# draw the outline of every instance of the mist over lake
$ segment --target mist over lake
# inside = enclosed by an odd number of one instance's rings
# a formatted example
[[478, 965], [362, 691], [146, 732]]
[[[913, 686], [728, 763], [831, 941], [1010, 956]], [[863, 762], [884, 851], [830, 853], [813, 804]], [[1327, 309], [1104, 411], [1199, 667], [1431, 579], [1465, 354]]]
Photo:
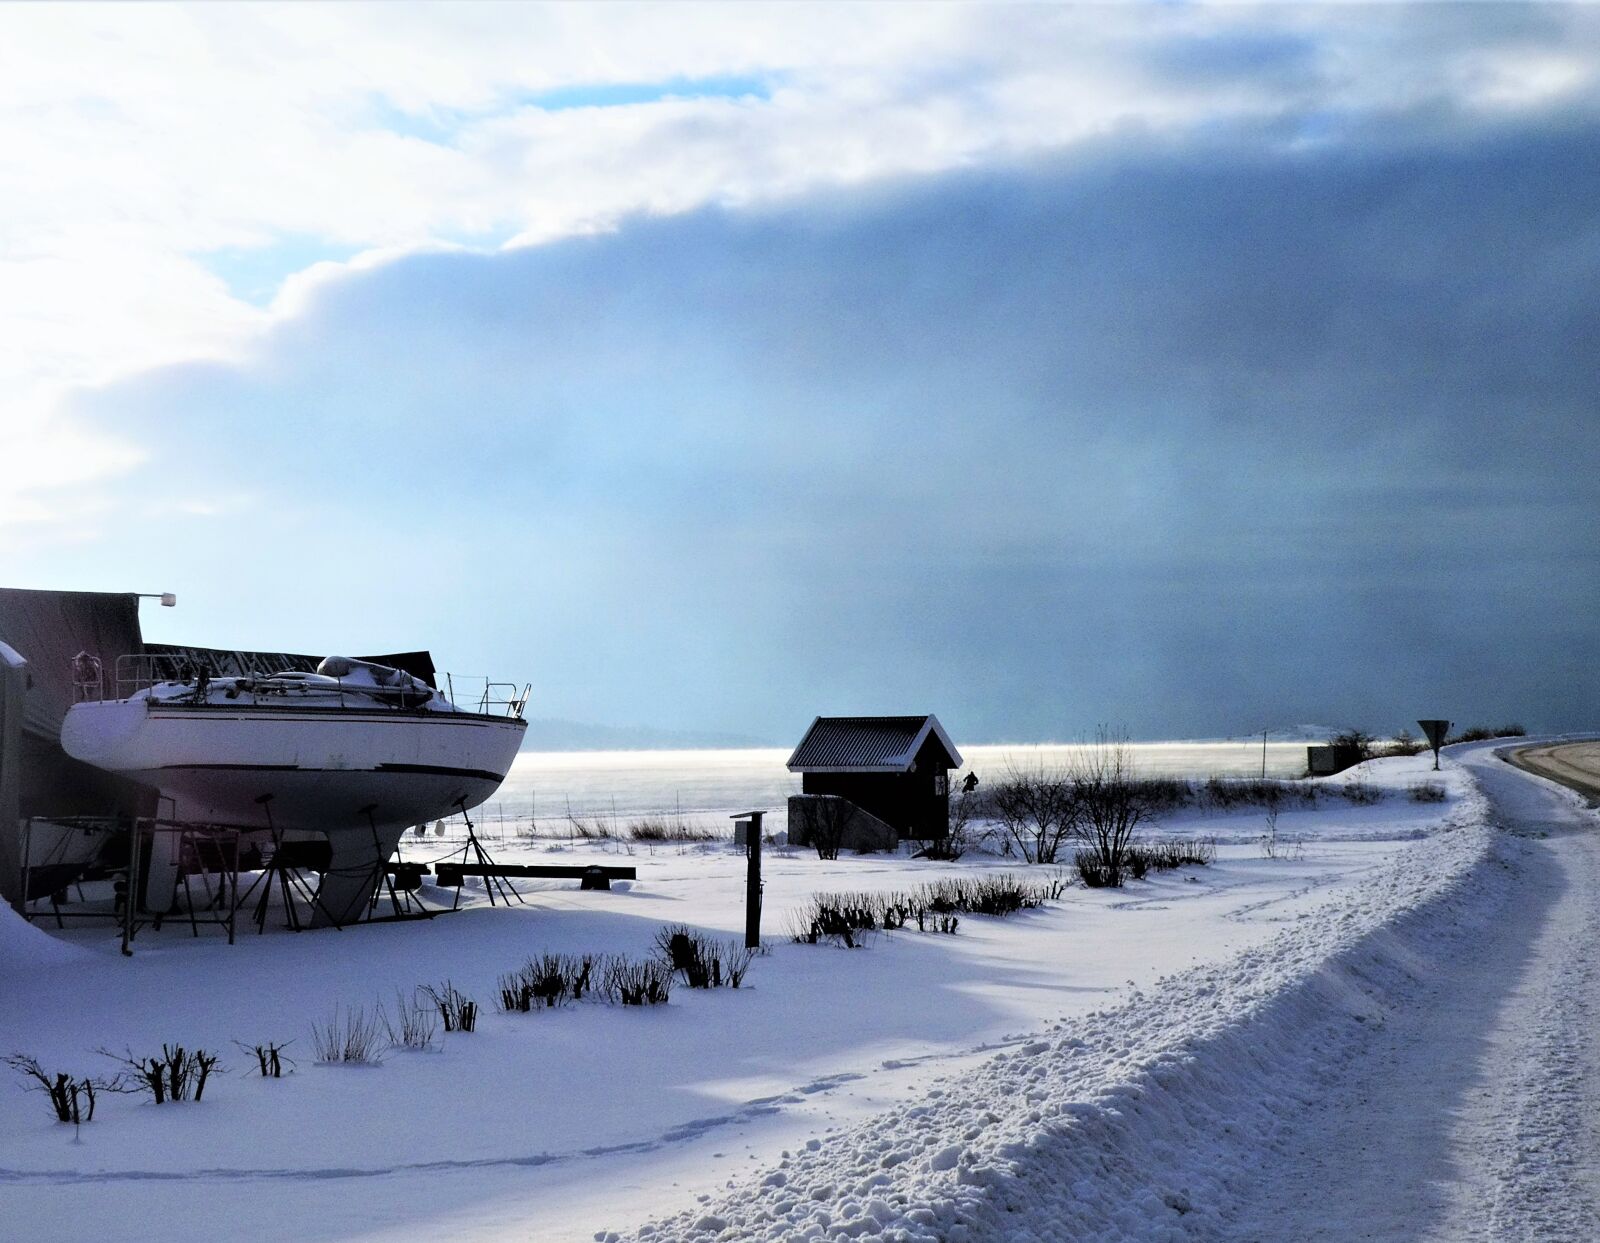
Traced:
[[[488, 826], [524, 824], [535, 815], [542, 829], [554, 829], [568, 817], [617, 819], [674, 812], [708, 820], [755, 808], [781, 813], [789, 795], [800, 792], [800, 777], [785, 770], [790, 748], [754, 748], [657, 751], [529, 752], [519, 754], [498, 796], [474, 816]], [[1261, 741], [1196, 742], [1192, 741], [1128, 743], [1138, 774], [1196, 778], [1261, 775], [1263, 764]], [[980, 781], [997, 779], [1010, 767], [1027, 768], [1065, 764], [1079, 748], [1078, 744], [987, 744], [961, 746], [966, 771], [977, 772]], [[1305, 773], [1306, 742], [1268, 742], [1264, 766], [1267, 776], [1292, 777]]]

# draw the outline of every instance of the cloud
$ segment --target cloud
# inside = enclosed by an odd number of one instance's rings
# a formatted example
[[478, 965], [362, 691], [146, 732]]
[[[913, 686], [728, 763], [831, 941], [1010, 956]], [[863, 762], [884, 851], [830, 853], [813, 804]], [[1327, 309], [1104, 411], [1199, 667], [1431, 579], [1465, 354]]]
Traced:
[[[534, 680], [542, 714], [784, 736], [813, 711], [936, 709], [967, 737], [1071, 735], [1104, 718], [1149, 735], [1229, 732], [1303, 718], [1399, 725], [1426, 706], [1459, 718], [1523, 713], [1531, 725], [1582, 724], [1597, 686], [1578, 653], [1593, 648], [1596, 575], [1586, 533], [1600, 495], [1592, 342], [1600, 325], [1600, 240], [1587, 207], [1600, 187], [1595, 127], [1581, 112], [1564, 121], [1380, 132], [1318, 151], [1264, 146], [1251, 129], [1183, 143], [1121, 136], [1059, 155], [768, 204], [625, 218], [614, 231], [491, 255], [457, 251], [402, 257], [313, 285], [245, 360], [174, 367], [81, 398], [76, 416], [133, 438], [154, 461], [126, 490], [256, 495], [246, 515], [150, 515], [140, 535], [208, 583], [221, 564], [230, 586], [185, 616], [200, 640], [378, 648], [422, 642]], [[118, 547], [122, 573], [166, 573]]]

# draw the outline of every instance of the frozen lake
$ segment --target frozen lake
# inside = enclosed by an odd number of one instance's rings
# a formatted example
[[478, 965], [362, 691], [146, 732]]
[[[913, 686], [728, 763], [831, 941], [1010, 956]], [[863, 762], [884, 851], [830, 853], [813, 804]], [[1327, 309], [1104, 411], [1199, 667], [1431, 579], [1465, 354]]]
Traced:
[[[785, 770], [788, 748], [526, 753], [519, 754], [498, 796], [473, 815], [488, 831], [526, 825], [535, 816], [541, 830], [554, 830], [572, 816], [625, 820], [645, 814], [678, 812], [705, 822], [750, 809], [783, 810], [789, 795], [800, 791], [800, 779]], [[1259, 742], [1145, 742], [1128, 744], [1140, 774], [1192, 777], [1261, 775], [1264, 749]], [[997, 779], [1012, 767], [1028, 769], [1068, 762], [1076, 745], [959, 745], [968, 768], [984, 780]], [[1305, 773], [1306, 742], [1270, 742], [1265, 749], [1265, 770], [1268, 776], [1295, 777]]]

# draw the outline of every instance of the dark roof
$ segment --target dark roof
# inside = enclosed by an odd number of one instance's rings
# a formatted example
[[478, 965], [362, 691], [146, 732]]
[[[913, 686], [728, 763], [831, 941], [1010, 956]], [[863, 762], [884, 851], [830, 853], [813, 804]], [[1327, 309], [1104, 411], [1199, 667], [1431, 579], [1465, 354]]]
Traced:
[[929, 735], [935, 736], [948, 756], [951, 767], [960, 767], [962, 759], [934, 715], [879, 717], [817, 717], [786, 764], [791, 772], [859, 771], [892, 773], [908, 771]]

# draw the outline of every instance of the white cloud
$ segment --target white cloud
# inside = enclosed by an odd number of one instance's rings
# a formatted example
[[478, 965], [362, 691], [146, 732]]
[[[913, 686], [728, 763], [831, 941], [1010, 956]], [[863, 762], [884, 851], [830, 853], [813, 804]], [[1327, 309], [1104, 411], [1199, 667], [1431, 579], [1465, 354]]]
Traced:
[[[288, 281], [269, 312], [231, 295], [210, 256], [296, 237], [362, 253], [361, 263], [424, 246], [526, 244], [610, 226], [630, 212], [675, 213], [708, 203], [746, 204], [828, 185], [932, 171], [1046, 150], [1131, 127], [1167, 128], [1306, 112], [1365, 114], [1451, 102], [1481, 109], [1522, 109], [1595, 91], [1597, 19], [1588, 12], [1396, 10], [994, 7], [940, 5], [582, 6], [346, 6], [3, 6], [0, 14], [0, 403], [25, 484], [0, 497], [0, 527], [65, 511], [63, 489], [136, 462], [136, 450], [79, 444], [67, 455], [48, 411], [61, 391], [179, 358], [230, 355], [341, 269], [323, 263]], [[771, 84], [767, 98], [704, 97], [555, 111], [533, 106], [529, 96], [561, 88], [715, 78], [757, 77]]]

